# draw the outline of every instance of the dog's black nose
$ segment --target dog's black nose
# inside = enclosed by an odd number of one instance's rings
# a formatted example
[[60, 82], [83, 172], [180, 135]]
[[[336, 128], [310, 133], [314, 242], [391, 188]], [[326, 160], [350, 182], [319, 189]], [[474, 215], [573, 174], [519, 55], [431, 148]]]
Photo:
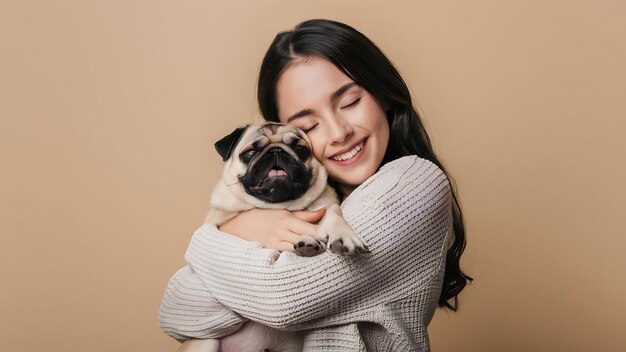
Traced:
[[285, 151], [282, 148], [278, 147], [275, 147], [271, 148], [268, 152], [268, 153], [275, 154], [281, 153]]

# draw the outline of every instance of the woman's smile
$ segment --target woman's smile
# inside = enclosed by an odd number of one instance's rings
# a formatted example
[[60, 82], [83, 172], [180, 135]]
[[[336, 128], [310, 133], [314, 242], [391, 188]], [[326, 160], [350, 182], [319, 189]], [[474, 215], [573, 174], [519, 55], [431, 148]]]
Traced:
[[359, 160], [364, 153], [366, 143], [366, 139], [365, 139], [346, 151], [338, 152], [329, 158], [338, 164], [343, 166], [349, 165]]

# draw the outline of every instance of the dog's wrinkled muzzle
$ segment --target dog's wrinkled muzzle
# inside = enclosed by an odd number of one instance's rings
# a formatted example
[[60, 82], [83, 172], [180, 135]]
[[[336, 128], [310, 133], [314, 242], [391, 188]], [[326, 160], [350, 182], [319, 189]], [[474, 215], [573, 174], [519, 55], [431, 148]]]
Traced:
[[243, 185], [246, 192], [255, 197], [271, 203], [278, 203], [296, 199], [303, 195], [306, 191], [312, 178], [312, 173], [303, 163], [281, 148], [279, 147], [273, 147], [268, 150], [255, 162], [241, 179]]

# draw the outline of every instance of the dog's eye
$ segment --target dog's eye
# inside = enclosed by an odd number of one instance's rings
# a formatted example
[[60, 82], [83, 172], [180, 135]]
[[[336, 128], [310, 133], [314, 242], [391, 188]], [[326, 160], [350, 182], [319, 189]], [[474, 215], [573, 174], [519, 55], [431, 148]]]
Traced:
[[311, 152], [310, 151], [308, 148], [301, 145], [297, 145], [293, 147], [293, 149], [297, 156], [303, 161], [308, 159], [310, 155]]
[[256, 153], [256, 150], [252, 149], [250, 150], [249, 150], [240, 154], [240, 160], [244, 163], [249, 163]]

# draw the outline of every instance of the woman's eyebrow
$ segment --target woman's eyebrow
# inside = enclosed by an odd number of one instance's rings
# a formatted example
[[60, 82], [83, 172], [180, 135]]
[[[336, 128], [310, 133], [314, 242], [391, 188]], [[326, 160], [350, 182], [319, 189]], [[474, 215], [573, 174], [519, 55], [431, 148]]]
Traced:
[[335, 91], [331, 96], [331, 101], [335, 101], [336, 100], [349, 89], [357, 85], [355, 82], [351, 82], [344, 85]]
[[[331, 95], [331, 102], [336, 100], [348, 90], [353, 87], [358, 85], [354, 82], [350, 82], [342, 86], [333, 93]], [[287, 120], [287, 122], [289, 122], [300, 117], [306, 116], [312, 112], [310, 109], [304, 109], [290, 116]]]
[[301, 110], [301, 111], [294, 114], [287, 119], [287, 122], [289, 122], [300, 117], [306, 116], [312, 112], [312, 110], [308, 109], [304, 109], [306, 110]]

